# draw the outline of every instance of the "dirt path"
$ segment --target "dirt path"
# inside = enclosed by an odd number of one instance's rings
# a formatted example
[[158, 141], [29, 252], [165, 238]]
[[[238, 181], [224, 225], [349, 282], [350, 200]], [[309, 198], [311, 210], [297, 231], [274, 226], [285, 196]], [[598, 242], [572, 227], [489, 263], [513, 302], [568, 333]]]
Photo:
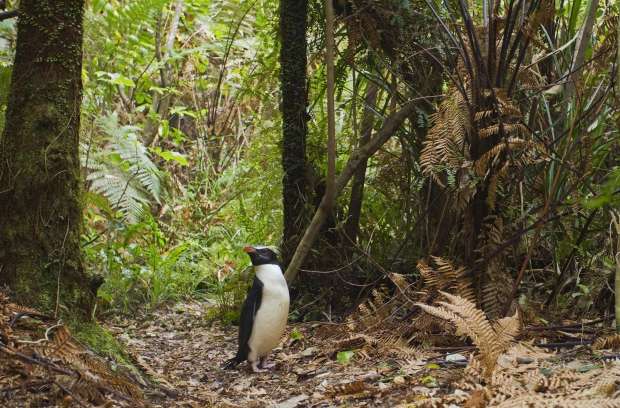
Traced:
[[[219, 366], [236, 352], [236, 327], [222, 328], [219, 324], [209, 325], [204, 322], [205, 304], [185, 303], [156, 312], [147, 320], [140, 322], [122, 322], [109, 326], [143, 369], [163, 385], [160, 398], [153, 398], [155, 406], [202, 407], [206, 406], [255, 407], [275, 406], [280, 408], [337, 406], [345, 403], [349, 406], [394, 406], [407, 401], [406, 395], [434, 394], [433, 388], [412, 385], [409, 378], [414, 371], [419, 375], [425, 368], [424, 362], [412, 351], [400, 350], [401, 355], [379, 361], [362, 349], [365, 342], [363, 338], [337, 342], [341, 325], [307, 324], [290, 327], [280, 347], [270, 357], [277, 365], [270, 373], [251, 373], [247, 364], [240, 365], [237, 370], [224, 371]], [[341, 348], [348, 349], [339, 355], [337, 349]]]
[[597, 357], [590, 348], [572, 349], [565, 353], [551, 353], [520, 342], [500, 357], [492, 379], [484, 380], [479, 364], [473, 363], [466, 369], [464, 361], [422, 351], [400, 345], [383, 343], [369, 336], [348, 334], [347, 325], [313, 324], [291, 325], [279, 348], [274, 351], [271, 360], [277, 364], [272, 372], [253, 374], [245, 363], [238, 370], [224, 371], [219, 366], [236, 352], [236, 328], [207, 324], [204, 319], [206, 304], [184, 303], [155, 312], [147, 320], [118, 322], [110, 327], [141, 367], [162, 385], [159, 391], [147, 394], [150, 403], [158, 407], [271, 407], [285, 408], [306, 407], [471, 407], [538, 407], [555, 406], [588, 407], [620, 407], [620, 363]]

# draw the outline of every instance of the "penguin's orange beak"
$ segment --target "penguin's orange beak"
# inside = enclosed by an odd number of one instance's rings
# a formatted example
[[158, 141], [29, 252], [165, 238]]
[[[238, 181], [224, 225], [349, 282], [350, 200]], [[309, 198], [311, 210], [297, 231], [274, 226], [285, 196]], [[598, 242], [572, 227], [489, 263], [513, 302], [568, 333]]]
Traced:
[[255, 248], [254, 248], [251, 246], [246, 246], [243, 248], [244, 252], [248, 253], [252, 253], [256, 252]]

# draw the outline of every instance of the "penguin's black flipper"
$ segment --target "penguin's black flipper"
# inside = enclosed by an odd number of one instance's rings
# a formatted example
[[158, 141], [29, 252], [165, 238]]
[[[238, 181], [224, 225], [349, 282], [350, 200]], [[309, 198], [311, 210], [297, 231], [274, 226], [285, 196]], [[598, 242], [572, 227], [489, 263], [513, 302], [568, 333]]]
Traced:
[[256, 314], [260, 306], [262, 300], [263, 284], [259, 279], [255, 277], [252, 286], [248, 292], [246, 299], [244, 302], [240, 317], [239, 335], [238, 339], [239, 345], [239, 349], [236, 357], [240, 362], [246, 360], [249, 353], [249, 342], [251, 335]]
[[262, 299], [263, 284], [259, 279], [255, 277], [252, 286], [248, 292], [242, 308], [240, 318], [238, 342], [239, 348], [236, 356], [225, 363], [222, 368], [227, 369], [231, 369], [247, 359], [249, 352], [249, 347], [248, 343], [251, 336], [255, 315], [260, 306]]

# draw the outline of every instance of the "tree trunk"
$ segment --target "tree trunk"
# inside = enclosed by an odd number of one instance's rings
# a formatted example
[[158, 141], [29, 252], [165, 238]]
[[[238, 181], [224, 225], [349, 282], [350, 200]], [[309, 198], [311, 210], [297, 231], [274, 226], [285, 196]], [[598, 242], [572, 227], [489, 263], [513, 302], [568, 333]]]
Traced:
[[17, 43], [6, 118], [6, 125], [0, 141], [0, 283], [8, 285], [22, 303], [58, 313], [59, 305], [84, 311], [90, 306], [93, 296], [83, 269], [80, 251], [80, 235], [81, 225], [79, 140], [80, 108], [82, 93], [81, 69], [82, 65], [82, 24], [84, 0], [22, 0], [20, 4]]
[[280, 54], [282, 103], [281, 108], [283, 124], [282, 162], [283, 170], [283, 229], [282, 258], [285, 265], [290, 260], [303, 232], [306, 221], [305, 213], [307, 190], [305, 172], [305, 150], [307, 129], [306, 124], [306, 104], [307, 100], [306, 81], [307, 50], [306, 44], [307, 0], [281, 0], [280, 5], [280, 24], [281, 46]]
[[371, 156], [384, 145], [403, 123], [415, 110], [416, 105], [411, 102], [395, 113], [386, 118], [380, 131], [365, 144], [354, 151], [342, 171], [335, 180], [334, 195], [331, 202], [327, 202], [330, 197], [324, 195], [320, 205], [315, 212], [311, 222], [304, 233], [303, 238], [299, 243], [285, 273], [285, 277], [290, 284], [294, 281], [303, 262], [319, 234], [321, 227], [329, 215], [329, 211], [333, 206], [333, 202], [346, 186], [353, 176], [356, 170]]
[[[360, 165], [356, 171], [352, 182], [348, 213], [347, 219], [344, 228], [345, 234], [351, 246], [356, 243], [359, 227], [364, 190], [366, 170], [367, 168], [367, 160], [364, 160]], [[373, 128], [375, 113], [374, 111], [378, 92], [378, 88], [375, 83], [369, 82], [366, 89], [365, 104], [361, 126], [361, 134], [358, 146], [362, 146], [370, 140]]]

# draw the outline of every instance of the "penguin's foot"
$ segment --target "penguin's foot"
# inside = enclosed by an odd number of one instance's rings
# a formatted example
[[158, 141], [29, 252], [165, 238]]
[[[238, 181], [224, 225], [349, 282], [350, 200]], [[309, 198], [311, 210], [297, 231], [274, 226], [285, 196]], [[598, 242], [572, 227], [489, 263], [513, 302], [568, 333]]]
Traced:
[[267, 357], [264, 357], [260, 359], [260, 362], [259, 367], [265, 369], [271, 369], [275, 368], [276, 364], [274, 363], [267, 363]]
[[268, 371], [269, 370], [259, 368], [259, 365], [263, 366], [258, 362], [260, 361], [252, 361], [251, 364], [252, 371], [255, 373], [263, 373]]
[[228, 370], [236, 368], [236, 367], [239, 363], [238, 359], [236, 357], [231, 359], [230, 359], [225, 362], [224, 363], [221, 367], [223, 369]]

